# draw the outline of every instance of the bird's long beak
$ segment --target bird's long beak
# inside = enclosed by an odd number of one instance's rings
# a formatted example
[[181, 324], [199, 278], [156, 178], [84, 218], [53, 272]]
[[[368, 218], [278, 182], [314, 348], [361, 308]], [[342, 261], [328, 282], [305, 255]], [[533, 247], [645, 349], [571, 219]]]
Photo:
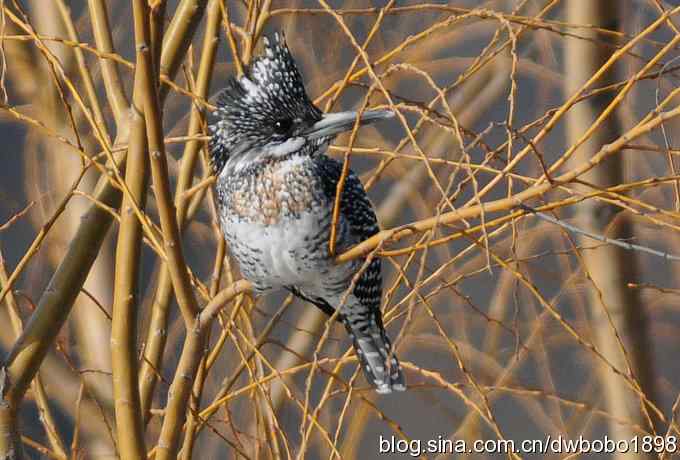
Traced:
[[[325, 137], [331, 137], [342, 132], [352, 130], [359, 112], [351, 111], [333, 113], [324, 114], [322, 118], [303, 133], [309, 139], [315, 139]], [[366, 110], [361, 114], [360, 123], [362, 125], [372, 123], [379, 120], [391, 118], [395, 115], [392, 111], [384, 110]]]

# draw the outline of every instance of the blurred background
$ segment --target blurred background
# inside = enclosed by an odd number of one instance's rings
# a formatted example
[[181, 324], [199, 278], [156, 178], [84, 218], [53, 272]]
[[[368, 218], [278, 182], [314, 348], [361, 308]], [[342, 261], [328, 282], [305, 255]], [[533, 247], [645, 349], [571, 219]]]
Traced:
[[[213, 95], [259, 50], [258, 38], [282, 30], [300, 67], [310, 95], [324, 111], [380, 106], [399, 111], [394, 120], [361, 130], [348, 156], [352, 168], [360, 175], [377, 210], [382, 230], [435, 219], [378, 247], [385, 271], [383, 315], [405, 370], [410, 391], [389, 395], [375, 395], [360, 373], [344, 329], [304, 302], [278, 293], [254, 300], [241, 294], [227, 304], [211, 328], [198, 376], [188, 375], [195, 397], [175, 429], [182, 458], [403, 458], [404, 454], [380, 454], [380, 439], [426, 440], [525, 439], [567, 438], [630, 440], [637, 436], [680, 436], [674, 415], [680, 395], [680, 280], [674, 255], [680, 255], [680, 203], [677, 96], [680, 19], [678, 3], [659, 0], [519, 0], [427, 2], [149, 0], [149, 31], [167, 153], [168, 170], [184, 254], [199, 307], [240, 277], [217, 228], [204, 140]], [[26, 458], [128, 458], [113, 395], [112, 323], [119, 319], [119, 336], [133, 341], [123, 366], [139, 381], [140, 409], [144, 449], [155, 456], [170, 389], [187, 333], [157, 241], [162, 241], [155, 181], [140, 181], [140, 206], [149, 223], [141, 231], [141, 251], [121, 243], [121, 214], [120, 180], [135, 180], [120, 167], [116, 175], [110, 158], [132, 153], [134, 80], [139, 54], [135, 52], [134, 1], [8, 0], [0, 3], [0, 134], [3, 166], [0, 170], [0, 356], [7, 356], [36, 308], [51, 306], [49, 280], [69, 264], [77, 268], [59, 284], [74, 293], [55, 302], [68, 320], [52, 319], [56, 340], [48, 339], [40, 370], [17, 409]], [[519, 203], [583, 230], [658, 251], [632, 250], [579, 234], [537, 216]], [[575, 458], [567, 453], [466, 453], [465, 458]], [[653, 453], [600, 453], [597, 458], [672, 458]], [[336, 139], [329, 154], [341, 160], [348, 154], [348, 134]], [[130, 293], [128, 308], [116, 309], [115, 288]], [[458, 454], [422, 452], [425, 458], [455, 458]], [[97, 255], [90, 265], [78, 254], [89, 251]], [[132, 272], [132, 288], [116, 283]]]

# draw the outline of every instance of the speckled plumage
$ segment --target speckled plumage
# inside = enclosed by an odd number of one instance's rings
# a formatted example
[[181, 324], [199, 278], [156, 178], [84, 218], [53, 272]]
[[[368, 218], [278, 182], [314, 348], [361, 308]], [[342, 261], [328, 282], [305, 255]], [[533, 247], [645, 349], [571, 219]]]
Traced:
[[[347, 296], [352, 280], [365, 261], [357, 260], [337, 266], [329, 254], [329, 241], [336, 190], [343, 165], [325, 154], [333, 135], [316, 137], [309, 134], [324, 116], [311, 102], [305, 92], [301, 76], [282, 37], [277, 34], [273, 40], [266, 40], [263, 54], [256, 57], [244, 76], [230, 81], [218, 100], [217, 121], [212, 126], [211, 150], [213, 166], [218, 177], [216, 189], [222, 228], [231, 253], [239, 263], [243, 276], [252, 282], [258, 294], [277, 289], [286, 289], [316, 305], [328, 314], [341, 305], [340, 318], [352, 339], [360, 362], [368, 380], [381, 393], [405, 389], [404, 378], [383, 326], [380, 308], [382, 292], [381, 260], [374, 258]], [[337, 225], [337, 249], [341, 252], [377, 233], [379, 229], [373, 208], [360, 181], [351, 171], [344, 186], [340, 204], [340, 218]]]

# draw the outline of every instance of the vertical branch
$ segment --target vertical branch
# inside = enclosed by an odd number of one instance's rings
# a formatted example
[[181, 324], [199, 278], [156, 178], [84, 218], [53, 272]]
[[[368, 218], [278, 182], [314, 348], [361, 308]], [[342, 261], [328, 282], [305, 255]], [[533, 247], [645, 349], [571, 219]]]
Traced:
[[[86, 92], [89, 104], [96, 122], [101, 128], [102, 132], [107, 133], [107, 141], [110, 143], [106, 129], [106, 124], [100, 103], [99, 102], [91, 73], [87, 65], [82, 49], [74, 47], [73, 51], [78, 65], [78, 69]], [[78, 34], [72, 20], [69, 7], [64, 2], [64, 0], [58, 0], [56, 3], [68, 34], [69, 39], [75, 42], [79, 42]]]
[[[112, 59], [105, 58], [100, 60], [102, 75], [108, 101], [113, 113], [119, 136], [122, 129], [128, 129], [127, 121], [125, 114], [130, 106], [120, 76], [117, 65]], [[106, 3], [102, 0], [89, 0], [88, 3], [91, 21], [96, 45], [99, 51], [107, 54], [111, 54], [115, 53], [111, 30], [106, 9]]]
[[[89, 368], [100, 369], [105, 372], [111, 372], [110, 354], [107, 350], [110, 337], [110, 322], [98, 312], [89, 307], [88, 301], [77, 302], [72, 319], [76, 339], [82, 351], [81, 357], [83, 365]], [[106, 148], [110, 148], [111, 141], [104, 115], [96, 91], [93, 79], [82, 49], [74, 47], [71, 51], [74, 55], [93, 117]], [[91, 270], [84, 287], [102, 302], [109, 302], [113, 292], [111, 267], [113, 261], [108, 247], [103, 246], [107, 249], [100, 255]], [[89, 389], [94, 391], [100, 401], [106, 401], [106, 405], [113, 405], [111, 380], [105, 375], [90, 374], [84, 377]], [[79, 42], [78, 32], [71, 16], [71, 10], [63, 0], [56, 1], [68, 37], [75, 42]], [[74, 233], [80, 224], [80, 215], [87, 210], [86, 203], [74, 202], [71, 206], [69, 235]], [[75, 162], [62, 165], [67, 174], [55, 168], [56, 175], [67, 177]], [[86, 177], [84, 190], [91, 191], [95, 180], [94, 174]]]
[[[165, 415], [158, 444], [157, 459], [175, 459], [178, 450], [181, 428], [184, 422], [191, 388], [205, 345], [205, 336], [196, 320], [199, 310], [192, 288], [181, 244], [178, 224], [176, 218], [176, 209], [172, 199], [163, 134], [159, 98], [156, 91], [157, 85], [148, 73], [142, 76], [141, 88], [147, 131], [154, 194], [159, 212], [164, 243], [167, 254], [167, 263], [173, 288], [183, 317], [187, 333], [179, 364], [169, 392]], [[133, 0], [134, 8], [146, 12], [148, 7], [145, 0]], [[148, 52], [139, 57], [146, 59], [146, 65], [150, 67], [151, 57]]]
[[126, 196], [122, 204], [120, 226], [116, 250], [115, 275], [111, 344], [115, 406], [119, 452], [122, 459], [143, 459], [146, 454], [140, 397], [137, 384], [138, 376], [136, 349], [137, 342], [138, 286], [141, 265], [140, 254], [143, 229], [141, 223], [133, 211], [133, 199], [143, 211], [145, 207], [148, 179], [148, 163], [145, 122], [142, 93], [148, 89], [141, 83], [155, 73], [148, 57], [150, 50], [150, 34], [148, 10], [139, 4], [133, 5], [136, 57], [135, 84], [131, 114], [130, 140], [125, 180], [130, 192], [130, 197]]
[[[195, 31], [203, 15], [206, 5], [206, 0], [182, 0], [178, 6], [171, 22], [168, 27], [163, 44], [162, 54], [160, 62], [160, 73], [167, 75], [171, 78], [175, 75], [185, 55]], [[159, 98], [162, 102], [167, 95], [169, 87], [165, 85], [160, 88]]]
[[6, 400], [5, 395], [8, 384], [8, 376], [5, 368], [0, 366], [0, 459], [5, 460], [24, 460], [23, 448], [20, 436], [17, 427], [17, 412], [10, 402]]
[[214, 318], [225, 304], [238, 295], [252, 289], [251, 284], [243, 279], [234, 283], [216, 295], [187, 328], [187, 333], [176, 372], [168, 394], [169, 395], [157, 448], [156, 460], [176, 460], [179, 447], [180, 436], [186, 417], [187, 404], [192, 388], [194, 378], [197, 373], [205, 348], [207, 333]]
[[[71, 240], [67, 252], [49, 282], [33, 314], [21, 336], [14, 345], [6, 361], [10, 376], [14, 376], [10, 381], [8, 397], [12, 404], [19, 404], [26, 390], [71, 310], [73, 304], [83, 285], [96, 258], [113, 219], [107, 208], [118, 209], [122, 197], [121, 193], [112, 183], [109, 177], [101, 177], [93, 195], [95, 202], [82, 217], [77, 232]], [[127, 143], [127, 125], [125, 121], [119, 129], [115, 144]], [[125, 155], [121, 155], [117, 165], [109, 165], [123, 171], [125, 166]], [[92, 0], [91, 6], [99, 7], [104, 5], [98, 0]], [[191, 42], [191, 35], [182, 37], [184, 41]], [[178, 50], [170, 49], [168, 53], [173, 53]], [[168, 78], [173, 78], [175, 74], [169, 74]]]
[[[186, 425], [186, 431], [181, 451], [181, 460], [191, 460], [193, 455], [193, 450], [196, 439], [196, 429], [198, 425], [198, 419], [196, 415], [200, 409], [200, 402], [207, 372], [207, 355], [205, 353], [198, 369], [192, 390], [188, 418]], [[209, 341], [206, 337], [206, 343]]]
[[[646, 318], [636, 290], [627, 290], [627, 283], [636, 280], [637, 261], [619, 247], [608, 245], [583, 253], [583, 259], [592, 280], [588, 294], [597, 346], [614, 367], [627, 370], [636, 378], [641, 390], [649, 400], [655, 401], [650, 341], [647, 333]], [[565, 67], [567, 74], [567, 92], [572, 95], [609, 60], [610, 49], [584, 40], [566, 39]], [[628, 389], [624, 379], [602, 367], [601, 380], [606, 391], [602, 393], [609, 413], [632, 424], [649, 425], [640, 408], [643, 403]], [[631, 223], [623, 216], [609, 233], [608, 227], [617, 211], [614, 206], [600, 201], [589, 200], [578, 206], [577, 213], [580, 227], [587, 231], [617, 239], [626, 239], [632, 235]], [[619, 30], [617, 15], [619, 3], [615, 0], [588, 2], [570, 0], [567, 4], [568, 22], [575, 24], [589, 24], [611, 30]], [[577, 142], [609, 104], [612, 98], [603, 95], [596, 98], [589, 98], [571, 108], [567, 114], [567, 127], [570, 144]], [[610, 115], [578, 150], [574, 158], [578, 165], [588, 160], [603, 146], [620, 136], [620, 128], [615, 117]], [[598, 187], [604, 188], [621, 183], [623, 174], [623, 160], [619, 157], [612, 157], [579, 178]], [[610, 432], [617, 439], [626, 439], [634, 434], [629, 425], [610, 423]], [[604, 85], [616, 81], [614, 71], [610, 69], [600, 82]], [[617, 458], [633, 458], [628, 454], [618, 454]], [[623, 337], [629, 346], [625, 349], [619, 336]], [[652, 458], [641, 453], [637, 458]], [[588, 240], [581, 237], [583, 245]]]
[[152, 52], [153, 71], [156, 79], [160, 79], [160, 65], [162, 49], [164, 28], [165, 24], [165, 17], [167, 1], [163, 0], [157, 2], [150, 7], [150, 44]]
[[[40, 374], [37, 374], [31, 385], [36, 405], [41, 415], [41, 419], [44, 429], [52, 449], [56, 454], [63, 458], [67, 457], [63, 443], [58, 434], [54, 417], [49, 404], [49, 399], [44, 387]], [[23, 326], [19, 312], [19, 307], [17, 303], [13, 292], [10, 290], [7, 294], [5, 300], [9, 317], [14, 334], [17, 338], [21, 333]], [[0, 250], [0, 286], [4, 287], [9, 285], [2, 252]]]
[[205, 350], [206, 340], [206, 335], [199, 326], [198, 322], [194, 322], [187, 331], [176, 373], [170, 388], [161, 431], [156, 449], [156, 460], [176, 460], [180, 444], [180, 436], [186, 417], [187, 404], [191, 393], [193, 380], [198, 371], [202, 356]]
[[[162, 122], [159, 101], [152, 75], [146, 74], [143, 79], [141, 95], [143, 102], [146, 123], [154, 193], [159, 211], [162, 232], [173, 286], [181, 312], [187, 325], [193, 322], [198, 309], [191, 285], [191, 281], [188, 274], [179, 236], [179, 229], [176, 218], [176, 209], [172, 198], [162, 126]], [[145, 64], [151, 69], [151, 58], [148, 48], [142, 56], [149, 61]], [[142, 0], [134, 0], [135, 8], [148, 8]]]
[[[12, 422], [15, 413], [31, 381], [34, 377], [67, 318], [99, 252], [113, 219], [109, 209], [116, 209], [120, 206], [121, 194], [109, 177], [102, 177], [92, 196], [95, 201], [82, 216], [77, 230], [32, 315], [20, 337], [13, 346], [5, 362], [9, 377], [2, 403], [8, 405], [6, 421]], [[128, 104], [114, 59], [101, 59], [102, 73], [108, 99], [116, 120], [118, 130], [116, 144], [123, 144], [128, 142]], [[99, 51], [105, 54], [114, 53], [111, 35], [104, 3], [99, 0], [90, 0], [89, 4], [94, 33]], [[193, 29], [176, 38], [183, 43], [190, 43]], [[118, 165], [108, 165], [125, 170], [125, 153], [117, 158]], [[169, 49], [169, 57], [179, 54], [177, 49]], [[173, 78], [172, 72], [168, 77]]]
[[[140, 388], [144, 420], [148, 422], [153, 393], [157, 379], [157, 369], [161, 369], [160, 363], [166, 340], [167, 316], [172, 290], [170, 274], [165, 262], [161, 268], [157, 287], [152, 305], [151, 318], [147, 333], [145, 355], [140, 374]], [[207, 21], [195, 92], [199, 97], [206, 98], [209, 91], [210, 83], [214, 68], [215, 57], [219, 40], [219, 23], [221, 17], [218, 0], [212, 0], [208, 6]], [[175, 194], [175, 203], [177, 210], [177, 221], [181, 230], [185, 222], [188, 198], [182, 193], [191, 186], [197, 158], [203, 142], [193, 140], [186, 143], [182, 158]], [[204, 116], [204, 110], [194, 103], [191, 113], [188, 131], [189, 136], [195, 136], [201, 133]]]

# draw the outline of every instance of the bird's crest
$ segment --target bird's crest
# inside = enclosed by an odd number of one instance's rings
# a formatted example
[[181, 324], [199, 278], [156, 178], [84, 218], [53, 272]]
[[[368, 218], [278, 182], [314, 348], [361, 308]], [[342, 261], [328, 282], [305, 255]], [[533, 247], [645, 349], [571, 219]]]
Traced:
[[222, 102], [228, 105], [238, 102], [253, 102], [266, 103], [275, 101], [293, 103], [308, 99], [305, 90], [303, 80], [283, 35], [276, 32], [272, 38], [263, 37], [264, 46], [262, 53], [254, 57], [252, 63], [245, 69], [245, 73], [237, 82], [239, 87], [239, 91], [225, 91], [222, 96]]
[[211, 141], [212, 161], [215, 172], [219, 173], [227, 162], [229, 158], [245, 149], [252, 149], [282, 142], [286, 139], [285, 126], [290, 126], [292, 130], [301, 123], [312, 123], [321, 118], [321, 111], [313, 105], [306, 93], [302, 77], [282, 34], [276, 33], [271, 37], [263, 37], [264, 48], [244, 70], [244, 75], [239, 78], [230, 78], [226, 86], [218, 96], [216, 116], [220, 119], [210, 127], [213, 134]]

